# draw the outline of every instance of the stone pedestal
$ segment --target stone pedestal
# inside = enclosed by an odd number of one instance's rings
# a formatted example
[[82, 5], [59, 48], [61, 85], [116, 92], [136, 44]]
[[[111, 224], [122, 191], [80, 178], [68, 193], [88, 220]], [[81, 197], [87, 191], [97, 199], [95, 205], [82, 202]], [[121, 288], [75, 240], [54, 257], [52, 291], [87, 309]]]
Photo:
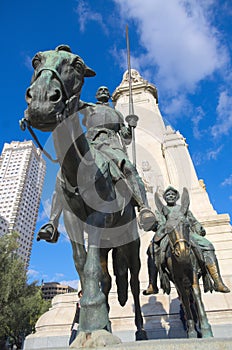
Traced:
[[45, 349], [63, 348], [67, 348], [70, 335], [71, 335], [71, 327], [75, 313], [76, 309], [76, 303], [79, 299], [77, 293], [69, 293], [65, 294], [61, 294], [56, 296], [52, 299], [52, 305], [50, 309], [44, 314], [40, 317], [36, 324], [36, 332], [26, 337], [24, 344], [24, 350]]

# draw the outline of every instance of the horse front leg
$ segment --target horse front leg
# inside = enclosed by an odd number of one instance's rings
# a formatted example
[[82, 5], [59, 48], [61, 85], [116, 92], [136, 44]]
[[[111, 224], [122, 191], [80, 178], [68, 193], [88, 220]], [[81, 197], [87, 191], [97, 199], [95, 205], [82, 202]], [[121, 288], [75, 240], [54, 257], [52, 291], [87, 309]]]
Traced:
[[[105, 296], [101, 290], [100, 287], [101, 278], [102, 274], [100, 262], [100, 252], [99, 247], [92, 245], [90, 241], [88, 249], [86, 262], [84, 268], [84, 282], [83, 295], [81, 299], [80, 321], [79, 326], [80, 331], [87, 333], [92, 333], [93, 331], [105, 329], [110, 331], [108, 313]], [[91, 240], [90, 237], [89, 235], [89, 240]]]
[[87, 333], [92, 333], [93, 331], [105, 329], [110, 331], [110, 325], [105, 296], [101, 289], [101, 285], [102, 272], [100, 260], [100, 243], [102, 231], [101, 227], [105, 221], [105, 215], [98, 212], [94, 212], [89, 216], [85, 229], [88, 235], [88, 246], [86, 262], [84, 268], [84, 282], [83, 295], [81, 299], [80, 322], [80, 331]]
[[108, 311], [109, 313], [110, 308], [108, 300], [109, 293], [111, 289], [112, 285], [112, 279], [109, 273], [108, 266], [108, 254], [110, 250], [109, 248], [100, 248], [100, 260], [102, 272], [101, 285], [102, 292], [103, 292], [106, 298], [106, 303]]
[[213, 337], [213, 335], [211, 327], [208, 321], [203, 302], [201, 297], [201, 293], [199, 283], [198, 277], [196, 271], [194, 275], [193, 286], [194, 299], [196, 306], [197, 310], [197, 314], [202, 338], [206, 338]]
[[130, 281], [131, 290], [133, 297], [134, 301], [135, 317], [135, 323], [137, 330], [135, 336], [136, 336], [136, 340], [147, 340], [147, 334], [143, 326], [143, 319], [141, 311], [140, 299], [139, 294], [140, 294], [140, 290], [139, 273], [141, 264], [140, 263], [139, 253], [140, 245], [140, 241], [137, 239], [138, 240], [134, 241], [130, 244], [128, 244], [128, 248], [130, 252], [133, 252], [131, 256], [132, 260], [130, 263], [130, 272], [131, 276]]
[[87, 255], [86, 250], [84, 245], [71, 241], [73, 256], [73, 258], [76, 270], [79, 276], [81, 284], [81, 288], [83, 291], [84, 283], [84, 268], [86, 261], [86, 257]]
[[191, 308], [190, 299], [191, 301], [191, 287], [186, 287], [186, 289], [183, 285], [183, 283], [182, 281], [176, 285], [179, 296], [181, 301], [185, 316], [186, 320], [187, 330], [187, 337], [190, 338], [197, 338], [198, 336], [197, 332], [195, 328], [195, 323]]
[[83, 224], [79, 218], [72, 212], [69, 210], [64, 209], [63, 212], [64, 224], [72, 245], [73, 258], [76, 270], [79, 276], [81, 284], [81, 288], [83, 289], [84, 283], [84, 268], [86, 261], [86, 251], [84, 243], [84, 231]]

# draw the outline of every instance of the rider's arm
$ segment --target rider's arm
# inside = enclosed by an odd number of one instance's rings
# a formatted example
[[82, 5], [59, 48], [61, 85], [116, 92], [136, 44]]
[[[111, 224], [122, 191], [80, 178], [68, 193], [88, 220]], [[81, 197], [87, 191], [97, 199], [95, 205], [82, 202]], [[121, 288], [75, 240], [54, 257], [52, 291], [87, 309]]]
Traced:
[[129, 126], [127, 127], [124, 123], [124, 119], [122, 114], [118, 111], [117, 112], [119, 117], [120, 123], [120, 135], [123, 139], [126, 145], [129, 145], [131, 143], [132, 139], [132, 134], [131, 127]]
[[188, 212], [188, 217], [190, 224], [191, 229], [196, 233], [201, 236], [205, 236], [206, 234], [206, 232], [204, 228], [200, 223], [194, 216], [190, 210]]

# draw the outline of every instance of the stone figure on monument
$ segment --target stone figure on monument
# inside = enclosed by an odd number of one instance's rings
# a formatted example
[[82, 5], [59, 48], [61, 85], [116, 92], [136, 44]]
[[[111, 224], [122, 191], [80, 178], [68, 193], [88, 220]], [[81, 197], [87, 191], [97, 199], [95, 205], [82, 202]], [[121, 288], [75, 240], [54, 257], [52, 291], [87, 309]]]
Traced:
[[[162, 215], [159, 215], [156, 211], [156, 216], [159, 223], [155, 234], [147, 250], [148, 260], [147, 259], [148, 266], [149, 284], [147, 289], [143, 291], [144, 295], [154, 294], [158, 293], [157, 280], [157, 276], [160, 266], [163, 262], [163, 258], [169, 242], [167, 230], [165, 230], [165, 225], [169, 217], [170, 213], [176, 213], [178, 214], [180, 206], [176, 203], [180, 196], [179, 192], [170, 185], [164, 192], [163, 197], [167, 205], [162, 207]], [[215, 291], [225, 293], [230, 292], [229, 288], [223, 283], [220, 272], [218, 262], [213, 244], [205, 238], [206, 232], [202, 225], [199, 223], [190, 210], [188, 210], [187, 217], [190, 227], [190, 232], [191, 246], [201, 263], [201, 265], [204, 264], [214, 283], [213, 287]]]
[[145, 186], [147, 192], [152, 193], [153, 193], [155, 180], [155, 176], [153, 170], [152, 172], [151, 166], [148, 160], [142, 160], [141, 169], [141, 176]]

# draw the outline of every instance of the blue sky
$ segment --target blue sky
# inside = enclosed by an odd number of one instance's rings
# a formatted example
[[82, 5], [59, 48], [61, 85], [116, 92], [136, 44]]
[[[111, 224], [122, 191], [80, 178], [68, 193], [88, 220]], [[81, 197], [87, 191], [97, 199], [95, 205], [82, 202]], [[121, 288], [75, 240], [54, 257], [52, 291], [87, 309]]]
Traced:
[[[23, 133], [18, 126], [18, 119], [22, 118], [26, 105], [24, 96], [32, 75], [31, 59], [36, 52], [55, 48], [58, 44], [69, 44], [74, 52], [79, 54], [97, 73], [96, 77], [86, 79], [81, 98], [87, 101], [95, 101], [95, 92], [100, 85], [107, 85], [112, 93], [119, 84], [126, 67], [126, 52], [125, 25], [129, 26], [131, 57], [131, 66], [139, 71], [143, 77], [156, 85], [159, 95], [159, 107], [164, 118], [185, 137], [199, 178], [204, 179], [211, 202], [218, 213], [228, 213], [232, 216], [232, 159], [231, 155], [232, 111], [232, 72], [231, 68], [232, 52], [232, 5], [230, 0], [171, 0], [107, 0], [64, 0], [16, 1], [2, 0], [0, 4], [1, 54], [1, 91], [0, 150], [6, 141], [30, 139], [28, 132]], [[30, 267], [30, 278], [47, 281], [67, 281], [71, 284], [75, 284], [76, 274], [73, 264], [70, 245], [64, 233], [58, 243], [52, 246], [44, 242], [35, 242], [33, 246]], [[37, 228], [42, 225], [45, 219], [44, 210], [47, 205], [45, 193], [43, 197]], [[43, 144], [47, 142], [49, 135], [38, 133]], [[47, 185], [45, 189], [46, 194], [54, 189]], [[52, 172], [49, 164], [49, 174]]]

